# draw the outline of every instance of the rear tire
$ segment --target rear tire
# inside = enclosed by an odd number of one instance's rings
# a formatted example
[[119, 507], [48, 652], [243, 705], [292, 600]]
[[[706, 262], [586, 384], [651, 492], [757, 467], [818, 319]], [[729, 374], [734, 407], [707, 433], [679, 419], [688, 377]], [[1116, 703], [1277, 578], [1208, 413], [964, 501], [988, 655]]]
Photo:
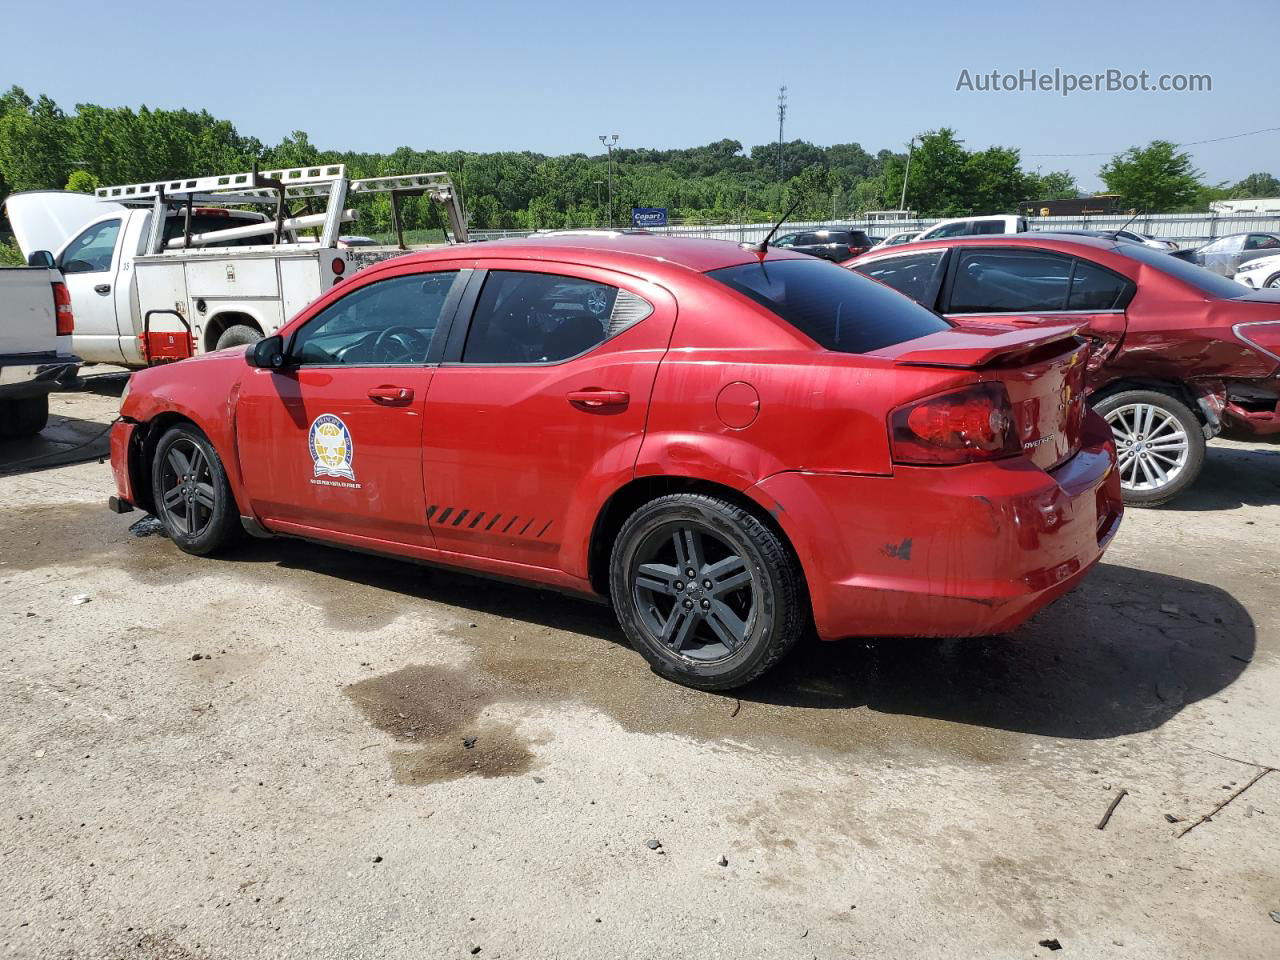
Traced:
[[255, 328], [244, 324], [238, 324], [229, 327], [221, 333], [216, 343], [215, 350], [221, 350], [229, 347], [254, 344], [263, 339], [263, 334]]
[[12, 399], [0, 402], [0, 437], [17, 439], [34, 436], [43, 430], [47, 424], [49, 415], [49, 400], [47, 394], [41, 396]]
[[797, 642], [808, 620], [807, 600], [799, 564], [777, 534], [752, 514], [734, 504], [709, 495], [684, 493], [660, 497], [638, 508], [623, 525], [613, 546], [610, 564], [610, 589], [614, 609], [629, 640], [658, 674], [682, 684], [706, 690], [723, 690], [741, 686], [769, 671]]
[[1108, 421], [1115, 434], [1124, 503], [1135, 506], [1155, 506], [1172, 500], [1194, 483], [1204, 464], [1206, 442], [1200, 420], [1186, 404], [1169, 394], [1154, 390], [1129, 390], [1109, 395], [1093, 406]]
[[174, 426], [164, 434], [157, 445], [152, 463], [152, 490], [156, 513], [171, 540], [184, 552], [204, 556], [218, 552], [238, 540], [242, 532], [238, 510], [223, 465], [212, 445], [202, 432], [190, 425]]

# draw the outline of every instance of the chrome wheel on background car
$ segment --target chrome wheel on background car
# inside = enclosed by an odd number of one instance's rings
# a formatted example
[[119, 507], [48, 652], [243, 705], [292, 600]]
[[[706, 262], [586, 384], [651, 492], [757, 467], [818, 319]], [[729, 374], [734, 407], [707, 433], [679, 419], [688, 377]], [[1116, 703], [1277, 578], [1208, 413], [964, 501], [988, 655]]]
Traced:
[[1280, 274], [1275, 274], [1266, 281], [1265, 286], [1266, 288], [1275, 289], [1280, 289]]
[[628, 639], [659, 674], [701, 689], [726, 689], [746, 684], [772, 667], [797, 642], [809, 615], [799, 564], [778, 533], [750, 511], [714, 496], [695, 493], [678, 493], [657, 498], [638, 507], [623, 524], [614, 543], [610, 561], [610, 592], [613, 605]]
[[1204, 454], [1204, 435], [1199, 421], [1187, 406], [1171, 396], [1157, 391], [1127, 391], [1107, 397], [1095, 406], [1112, 428], [1117, 448], [1117, 466], [1126, 503], [1153, 505], [1165, 502], [1190, 485], [1201, 470]]

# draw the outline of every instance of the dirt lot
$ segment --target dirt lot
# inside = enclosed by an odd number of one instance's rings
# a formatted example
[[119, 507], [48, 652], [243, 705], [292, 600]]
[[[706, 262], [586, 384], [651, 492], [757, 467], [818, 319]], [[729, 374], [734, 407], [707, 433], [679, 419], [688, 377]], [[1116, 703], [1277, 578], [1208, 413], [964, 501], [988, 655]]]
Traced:
[[[624, 643], [607, 607], [288, 541], [256, 542], [228, 560], [197, 560], [105, 509], [110, 467], [95, 461], [56, 467], [13, 460], [50, 453], [68, 459], [115, 414], [111, 383], [94, 393], [55, 397], [52, 439], [4, 451], [12, 472], [0, 478], [0, 886], [0, 954], [76, 958], [913, 957], [1280, 957], [1280, 844], [1280, 772], [1265, 775], [1210, 820], [1179, 836], [1280, 757], [1280, 448], [1216, 443], [1198, 490], [1166, 510], [1131, 511], [1105, 562], [1079, 590], [1009, 637], [959, 642], [879, 641], [805, 647], [773, 677], [732, 697], [691, 692], [656, 678]], [[1120, 791], [1127, 791], [1104, 831], [1097, 824]]]

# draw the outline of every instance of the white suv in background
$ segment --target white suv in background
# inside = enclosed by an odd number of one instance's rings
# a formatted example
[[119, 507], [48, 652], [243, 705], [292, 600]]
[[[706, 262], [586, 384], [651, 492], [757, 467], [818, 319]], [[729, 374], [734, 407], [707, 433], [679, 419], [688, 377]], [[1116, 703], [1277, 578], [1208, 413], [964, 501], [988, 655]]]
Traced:
[[1273, 255], [1246, 261], [1234, 275], [1233, 279], [1246, 286], [1255, 289], [1270, 288], [1275, 289], [1280, 288], [1280, 255]]
[[1027, 232], [1029, 228], [1025, 217], [1014, 215], [992, 215], [986, 216], [959, 218], [945, 220], [928, 228], [915, 237], [914, 242], [971, 235], [1007, 234]]

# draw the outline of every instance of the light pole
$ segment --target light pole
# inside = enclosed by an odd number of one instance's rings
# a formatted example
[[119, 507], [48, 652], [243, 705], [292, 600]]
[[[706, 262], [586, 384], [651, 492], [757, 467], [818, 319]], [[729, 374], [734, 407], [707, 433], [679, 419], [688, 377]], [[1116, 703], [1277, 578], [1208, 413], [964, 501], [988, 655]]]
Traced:
[[610, 141], [609, 136], [601, 135], [598, 138], [602, 144], [606, 147], [608, 155], [607, 167], [608, 189], [608, 219], [607, 224], [609, 228], [612, 228], [613, 195], [612, 176], [612, 150], [619, 139], [619, 135], [613, 133]]
[[596, 194], [595, 225], [598, 226], [598, 222], [601, 205], [601, 188], [605, 182], [596, 180], [592, 182], [595, 184]]

